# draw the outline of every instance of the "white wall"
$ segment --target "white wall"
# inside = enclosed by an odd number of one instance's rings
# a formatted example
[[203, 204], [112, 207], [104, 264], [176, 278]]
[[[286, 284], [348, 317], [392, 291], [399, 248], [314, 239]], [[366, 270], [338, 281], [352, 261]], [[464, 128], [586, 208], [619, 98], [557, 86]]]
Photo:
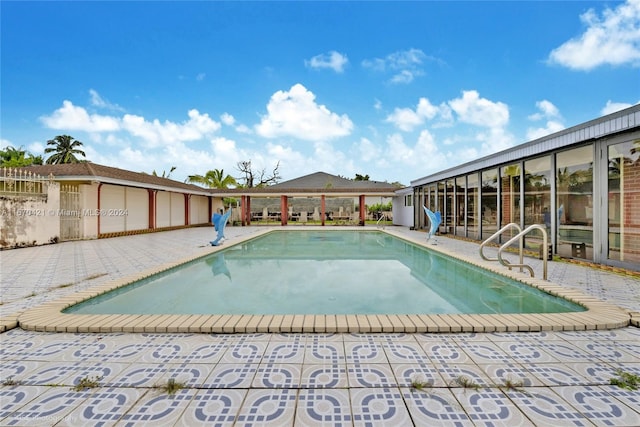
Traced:
[[190, 224], [194, 225], [199, 224], [205, 224], [210, 222], [208, 206], [209, 206], [209, 198], [205, 196], [192, 195], [190, 198]]
[[[126, 208], [126, 200], [125, 187], [107, 184], [103, 184], [100, 189], [100, 233], [112, 233], [126, 231], [125, 215], [113, 214], [116, 213], [125, 212]], [[113, 213], [110, 216], [109, 212]]]
[[[125, 189], [125, 210], [124, 214], [126, 231], [135, 230], [143, 230], [149, 228], [149, 194], [146, 189], [127, 187]], [[118, 214], [121, 212], [113, 212], [113, 214]]]
[[171, 193], [171, 205], [170, 209], [171, 213], [171, 221], [170, 219], [171, 226], [178, 226], [185, 225], [185, 198], [183, 194], [177, 193]]
[[80, 205], [83, 212], [81, 219], [81, 238], [88, 239], [97, 238], [98, 234], [98, 216], [91, 214], [97, 212], [98, 206], [98, 183], [94, 184], [79, 184], [80, 198]]
[[41, 184], [46, 188], [46, 195], [11, 195], [0, 198], [0, 248], [7, 248], [46, 244], [55, 242], [60, 236], [60, 219], [59, 215], [60, 199], [60, 187], [58, 183], [49, 182]]
[[414, 206], [404, 206], [404, 195], [401, 195], [394, 197], [392, 202], [393, 208], [393, 224], [401, 226], [414, 227], [414, 216], [413, 214], [414, 210]]
[[171, 193], [163, 191], [158, 191], [156, 197], [156, 227], [158, 228], [169, 227], [171, 224]]

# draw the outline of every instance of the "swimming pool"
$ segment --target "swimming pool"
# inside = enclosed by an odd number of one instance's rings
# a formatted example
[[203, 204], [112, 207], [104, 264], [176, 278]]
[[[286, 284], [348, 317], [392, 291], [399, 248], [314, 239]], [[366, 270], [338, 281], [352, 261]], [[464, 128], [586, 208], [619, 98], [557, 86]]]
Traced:
[[80, 314], [165, 314], [282, 315], [291, 314], [316, 315], [476, 314], [535, 313], [560, 313], [585, 311], [584, 307], [502, 276], [379, 231], [290, 230], [272, 232], [131, 284], [68, 308], [65, 312]]
[[[379, 232], [383, 235], [391, 235], [418, 247], [428, 247], [429, 251], [440, 253], [503, 276], [508, 276], [529, 286], [574, 302], [587, 309], [584, 311], [560, 313], [488, 314], [234, 314], [81, 314], [65, 312], [71, 307], [87, 300], [136, 283], [160, 273], [170, 273], [180, 267], [230, 249], [236, 250], [257, 237], [272, 233], [272, 229], [260, 227], [248, 227], [219, 247], [203, 246], [189, 257], [141, 271], [130, 276], [119, 278], [45, 302], [18, 315], [16, 322], [22, 329], [34, 331], [83, 333], [89, 332], [202, 333], [403, 333], [507, 332], [609, 329], [624, 327], [630, 324], [630, 315], [620, 308], [573, 289], [506, 269], [496, 263], [481, 260], [477, 253], [466, 255], [452, 251], [447, 238], [440, 239], [437, 246], [427, 245], [424, 233], [409, 230], [402, 227], [387, 227]], [[208, 275], [226, 273], [212, 263]], [[321, 226], [307, 226], [303, 229], [332, 232]], [[343, 230], [366, 232], [362, 227], [344, 227]]]

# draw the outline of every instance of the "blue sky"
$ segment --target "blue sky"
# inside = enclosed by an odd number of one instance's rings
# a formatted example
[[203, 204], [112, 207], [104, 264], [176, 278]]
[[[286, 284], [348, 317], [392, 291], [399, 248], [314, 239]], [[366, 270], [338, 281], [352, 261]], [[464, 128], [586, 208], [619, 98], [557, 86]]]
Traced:
[[239, 178], [238, 162], [251, 160], [254, 169], [269, 172], [278, 164], [283, 181], [322, 170], [349, 178], [365, 173], [375, 180], [403, 183], [607, 114], [640, 102], [640, 0], [617, 1], [375, 2], [1, 2], [1, 146], [21, 147], [41, 155], [49, 139], [65, 133], [83, 142], [88, 161], [138, 171], [165, 171], [177, 166], [171, 177], [178, 180], [216, 168]]

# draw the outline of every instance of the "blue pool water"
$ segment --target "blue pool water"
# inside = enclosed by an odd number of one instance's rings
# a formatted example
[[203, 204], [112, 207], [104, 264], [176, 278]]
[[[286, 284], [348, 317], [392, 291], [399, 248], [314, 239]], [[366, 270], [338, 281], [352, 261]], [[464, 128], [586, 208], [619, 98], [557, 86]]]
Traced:
[[64, 312], [98, 314], [346, 314], [543, 313], [583, 311], [582, 307], [560, 298], [554, 297], [529, 286], [379, 231], [332, 231], [289, 230], [272, 232], [180, 266], [68, 308]]

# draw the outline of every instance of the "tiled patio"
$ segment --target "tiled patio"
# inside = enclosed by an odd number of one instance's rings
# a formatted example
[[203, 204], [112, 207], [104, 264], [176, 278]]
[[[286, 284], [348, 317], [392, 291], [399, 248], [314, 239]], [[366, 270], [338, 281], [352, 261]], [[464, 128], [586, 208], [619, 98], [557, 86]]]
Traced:
[[[610, 379], [618, 377], [617, 369], [640, 376], [640, 328], [632, 327], [605, 330], [431, 334], [425, 333], [361, 334], [171, 334], [149, 333], [60, 333], [31, 332], [16, 328], [0, 334], [0, 397], [0, 425], [48, 426], [117, 425], [191, 426], [195, 425], [264, 426], [414, 426], [517, 426], [640, 426], [640, 393], [610, 385]], [[0, 252], [1, 294], [0, 317], [5, 320], [40, 304], [145, 270], [206, 253], [213, 229], [204, 228], [53, 245]], [[640, 280], [635, 276], [618, 274], [564, 262], [549, 263], [549, 280], [634, 312], [640, 311]], [[438, 236], [438, 247], [478, 261], [478, 244]], [[228, 244], [259, 229], [248, 227], [228, 227]], [[163, 389], [171, 378], [186, 386], [172, 394]], [[81, 379], [97, 379], [96, 387], [74, 390]], [[403, 228], [393, 229], [411, 238], [425, 238], [423, 234]], [[530, 259], [539, 275], [542, 262]]]

